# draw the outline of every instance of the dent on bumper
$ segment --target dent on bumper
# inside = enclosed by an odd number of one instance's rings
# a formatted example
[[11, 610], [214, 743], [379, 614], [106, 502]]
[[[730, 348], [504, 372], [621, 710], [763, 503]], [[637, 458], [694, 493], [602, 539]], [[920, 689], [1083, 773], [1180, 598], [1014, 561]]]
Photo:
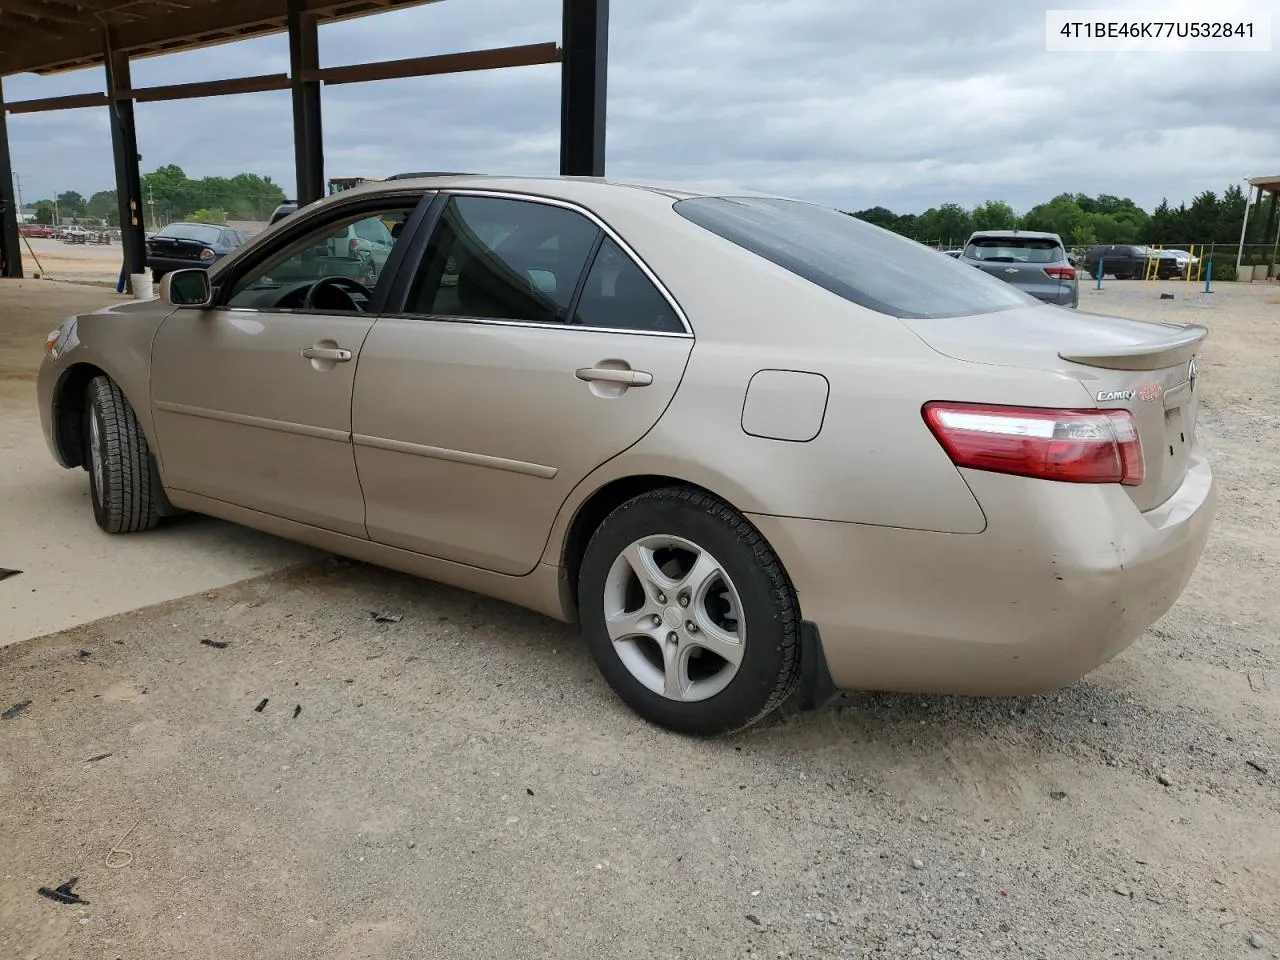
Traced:
[[965, 474], [991, 521], [984, 534], [943, 534], [813, 520], [750, 516], [779, 554], [796, 587], [803, 617], [816, 625], [833, 682], [840, 688], [982, 695], [1011, 695], [1044, 692], [1070, 684], [1129, 645], [1177, 600], [1197, 564], [1216, 510], [1216, 487], [1208, 464], [1197, 450], [1180, 490], [1156, 511], [1140, 514], [1120, 487], [1064, 484], [981, 473]]

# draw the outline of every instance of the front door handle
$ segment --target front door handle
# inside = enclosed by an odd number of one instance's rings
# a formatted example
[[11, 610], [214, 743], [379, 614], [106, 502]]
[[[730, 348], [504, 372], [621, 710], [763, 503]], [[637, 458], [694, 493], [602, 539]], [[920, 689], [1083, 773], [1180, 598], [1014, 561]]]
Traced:
[[303, 358], [315, 360], [327, 360], [337, 362], [346, 362], [352, 360], [352, 352], [348, 349], [313, 346], [302, 350], [301, 354]]
[[650, 373], [636, 370], [604, 367], [591, 367], [576, 369], [575, 374], [578, 379], [589, 382], [602, 382], [631, 387], [642, 387], [652, 384], [653, 378]]

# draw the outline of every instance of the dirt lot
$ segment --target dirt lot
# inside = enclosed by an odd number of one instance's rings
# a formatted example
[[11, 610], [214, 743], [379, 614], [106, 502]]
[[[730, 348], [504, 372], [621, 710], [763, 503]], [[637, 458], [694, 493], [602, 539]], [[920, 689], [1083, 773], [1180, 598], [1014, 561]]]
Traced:
[[109, 289], [88, 285], [27, 279], [0, 281], [0, 567], [22, 570], [22, 577], [0, 582], [0, 646], [274, 571], [320, 555], [306, 548], [207, 517], [169, 526], [142, 537], [114, 538], [101, 533], [93, 523], [85, 472], [61, 470], [53, 461], [45, 444], [35, 402], [36, 373], [46, 334], [66, 317], [129, 299]]
[[50, 238], [24, 238], [21, 250], [25, 277], [29, 278], [37, 276], [59, 280], [108, 284], [113, 288], [118, 280], [122, 265], [122, 247], [118, 241], [110, 244], [69, 244]]
[[[1215, 295], [1158, 301], [1153, 286], [1116, 282], [1081, 295], [1085, 310], [1203, 322], [1213, 331], [1202, 362], [1203, 435], [1223, 484], [1219, 522], [1199, 570], [1179, 605], [1132, 649], [1057, 696], [1002, 700], [851, 694], [813, 715], [789, 711], [734, 739], [684, 741], [641, 724], [604, 688], [572, 630], [519, 610], [361, 565], [332, 560], [114, 618], [0, 651], [0, 709], [31, 701], [0, 729], [0, 957], [378, 958], [829, 957], [1259, 958], [1280, 956], [1280, 606], [1275, 602], [1280, 538], [1280, 287], [1224, 285]], [[86, 906], [59, 905], [35, 894], [75, 875]]]

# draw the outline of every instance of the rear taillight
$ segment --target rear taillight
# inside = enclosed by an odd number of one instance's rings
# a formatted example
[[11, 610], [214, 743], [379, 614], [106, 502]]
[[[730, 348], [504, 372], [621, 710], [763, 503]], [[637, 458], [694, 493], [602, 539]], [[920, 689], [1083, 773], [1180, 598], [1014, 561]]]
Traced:
[[1062, 482], [1142, 484], [1145, 475], [1141, 442], [1132, 415], [1126, 410], [1070, 410], [933, 402], [923, 407], [925, 421], [956, 466]]
[[203, 261], [209, 261], [214, 259], [215, 255], [213, 249], [206, 248], [201, 250], [200, 255], [200, 259]]
[[1077, 275], [1075, 268], [1067, 267], [1050, 266], [1043, 268], [1043, 272], [1050, 277], [1060, 280], [1075, 279]]

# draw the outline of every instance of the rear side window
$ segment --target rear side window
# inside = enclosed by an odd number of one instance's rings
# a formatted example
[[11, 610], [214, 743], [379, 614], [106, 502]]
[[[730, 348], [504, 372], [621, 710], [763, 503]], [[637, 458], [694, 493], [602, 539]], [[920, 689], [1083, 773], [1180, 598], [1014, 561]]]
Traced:
[[1033, 305], [1040, 302], [1001, 280], [912, 241], [832, 209], [798, 201], [769, 198], [699, 197], [677, 201], [673, 208], [685, 218], [859, 306], [890, 316], [915, 319], [967, 316]]
[[575, 291], [600, 230], [584, 216], [560, 207], [529, 201], [459, 195], [450, 199], [432, 236], [408, 300], [408, 312], [428, 315], [499, 319], [539, 323], [565, 323]]
[[965, 250], [965, 255], [971, 259], [998, 262], [1051, 263], [1064, 259], [1065, 254], [1060, 244], [1049, 238], [999, 237], [978, 237], [971, 240]]
[[670, 304], [651, 282], [638, 265], [611, 239], [605, 237], [588, 273], [575, 313], [574, 322], [585, 326], [641, 332], [683, 332], [681, 321]]

